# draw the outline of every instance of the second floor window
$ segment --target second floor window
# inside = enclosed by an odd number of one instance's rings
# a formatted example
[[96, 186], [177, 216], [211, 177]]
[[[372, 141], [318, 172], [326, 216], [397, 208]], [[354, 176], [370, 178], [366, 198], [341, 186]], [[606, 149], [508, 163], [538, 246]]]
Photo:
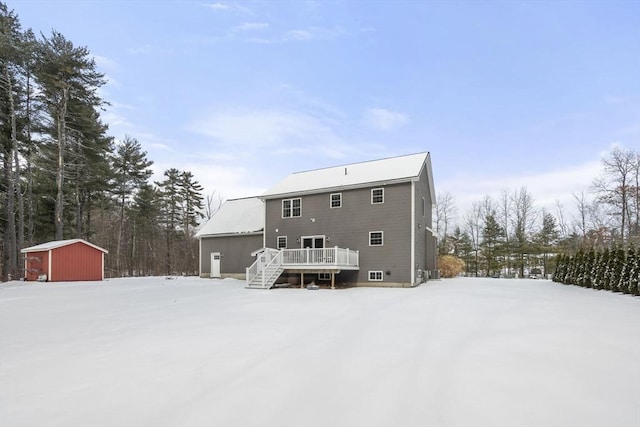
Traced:
[[282, 200], [282, 218], [301, 217], [301, 198], [297, 198], [293, 199], [288, 199]]
[[330, 195], [330, 207], [333, 208], [340, 208], [342, 205], [342, 193], [335, 193]]
[[381, 231], [373, 231], [369, 233], [369, 245], [372, 246], [382, 246], [383, 244], [383, 232]]
[[384, 189], [382, 188], [371, 189], [371, 204], [379, 204], [384, 203]]

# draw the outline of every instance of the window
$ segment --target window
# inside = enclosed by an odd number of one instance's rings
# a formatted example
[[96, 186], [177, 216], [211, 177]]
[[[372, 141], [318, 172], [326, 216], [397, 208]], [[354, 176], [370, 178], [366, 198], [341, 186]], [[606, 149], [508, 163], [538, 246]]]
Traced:
[[318, 279], [324, 281], [325, 281], [331, 280], [331, 273], [319, 273], [318, 275]]
[[422, 216], [425, 217], [426, 215], [426, 202], [424, 197], [422, 197]]
[[287, 248], [287, 236], [278, 236], [277, 239], [277, 249], [283, 249]]
[[340, 193], [335, 193], [330, 195], [330, 207], [333, 208], [341, 208], [342, 204], [342, 194]]
[[382, 188], [378, 188], [376, 189], [372, 189], [371, 192], [371, 204], [379, 204], [384, 203], [384, 189]]
[[369, 276], [369, 281], [382, 281], [383, 279], [383, 271], [370, 271], [368, 272]]
[[293, 199], [288, 199], [282, 200], [282, 218], [301, 217], [301, 198], [297, 198]]
[[382, 246], [383, 244], [383, 232], [381, 231], [372, 231], [374, 232], [369, 232], [369, 245], [372, 246]]

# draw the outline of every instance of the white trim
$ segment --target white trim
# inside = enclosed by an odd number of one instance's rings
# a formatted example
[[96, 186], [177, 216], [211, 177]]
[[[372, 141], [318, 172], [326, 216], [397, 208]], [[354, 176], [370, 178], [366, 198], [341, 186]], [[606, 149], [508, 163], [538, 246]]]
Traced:
[[199, 277], [203, 276], [202, 275], [202, 240], [200, 237], [199, 242]]
[[411, 281], [412, 287], [415, 283], [415, 269], [414, 265], [416, 264], [415, 253], [415, 182], [411, 181], [411, 223], [410, 227], [411, 237]]
[[[384, 231], [370, 231], [369, 234], [369, 246], [371, 247], [375, 247], [384, 246]], [[373, 244], [371, 243], [372, 233], [380, 233], [381, 240], [381, 244]]]
[[[342, 193], [340, 192], [338, 193], [330, 193], [330, 199], [329, 197], [330, 203], [330, 209], [337, 209], [342, 207]], [[334, 194], [335, 196], [339, 196], [339, 206], [333, 206], [333, 198]]]
[[[294, 218], [298, 218], [302, 217], [302, 198], [300, 197], [292, 197], [294, 198], [282, 199], [281, 202], [281, 218], [284, 219]], [[290, 202], [290, 211], [291, 215], [289, 216], [284, 216], [284, 202], [287, 202], [286, 201]], [[294, 208], [293, 203], [296, 199], [300, 201], [299, 205], [300, 214], [298, 215], [294, 215]]]
[[[378, 188], [372, 188], [371, 191], [371, 204], [384, 204], [384, 188], [380, 187], [376, 187]], [[374, 191], [378, 191], [376, 190], [381, 190], [382, 194], [382, 201], [380, 202], [374, 202], [373, 197], [374, 199]]]
[[[369, 271], [368, 272], [368, 281], [383, 281], [384, 279], [384, 271], [378, 270], [371, 270]], [[378, 272], [380, 276], [380, 278], [379, 279], [375, 278], [372, 279], [371, 276], [373, 272], [377, 277]]]

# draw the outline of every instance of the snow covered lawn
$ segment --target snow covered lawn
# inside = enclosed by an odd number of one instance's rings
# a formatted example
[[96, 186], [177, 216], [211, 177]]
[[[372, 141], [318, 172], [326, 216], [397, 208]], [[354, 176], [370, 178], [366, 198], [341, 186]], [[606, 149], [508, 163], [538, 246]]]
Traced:
[[297, 289], [247, 290], [236, 280], [140, 278], [90, 283], [39, 284], [12, 282], [0, 286], [0, 425], [4, 427], [27, 426], [170, 426], [274, 426], [364, 427], [383, 426], [640, 426], [640, 298], [534, 280], [455, 279], [432, 282], [414, 289], [386, 289], [364, 288], [310, 291]]

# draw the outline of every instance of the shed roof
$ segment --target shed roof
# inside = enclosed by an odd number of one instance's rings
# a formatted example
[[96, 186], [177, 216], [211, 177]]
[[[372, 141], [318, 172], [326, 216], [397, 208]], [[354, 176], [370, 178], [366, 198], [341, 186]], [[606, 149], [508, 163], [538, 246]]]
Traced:
[[259, 232], [264, 229], [264, 202], [255, 196], [250, 198], [234, 199], [227, 200], [214, 216], [195, 234], [199, 238], [207, 236], [227, 234], [238, 234]]
[[433, 194], [433, 182], [431, 172], [430, 157], [428, 152], [414, 154], [332, 167], [301, 172], [293, 173], [263, 193], [261, 197], [267, 199], [287, 195], [321, 192], [341, 189], [356, 188], [378, 183], [387, 184], [411, 181], [418, 178], [425, 163], [428, 169], [430, 190]]
[[48, 251], [57, 248], [77, 243], [82, 243], [108, 254], [108, 251], [82, 239], [69, 239], [65, 240], [51, 241], [30, 247], [22, 249], [21, 253], [35, 252]]

